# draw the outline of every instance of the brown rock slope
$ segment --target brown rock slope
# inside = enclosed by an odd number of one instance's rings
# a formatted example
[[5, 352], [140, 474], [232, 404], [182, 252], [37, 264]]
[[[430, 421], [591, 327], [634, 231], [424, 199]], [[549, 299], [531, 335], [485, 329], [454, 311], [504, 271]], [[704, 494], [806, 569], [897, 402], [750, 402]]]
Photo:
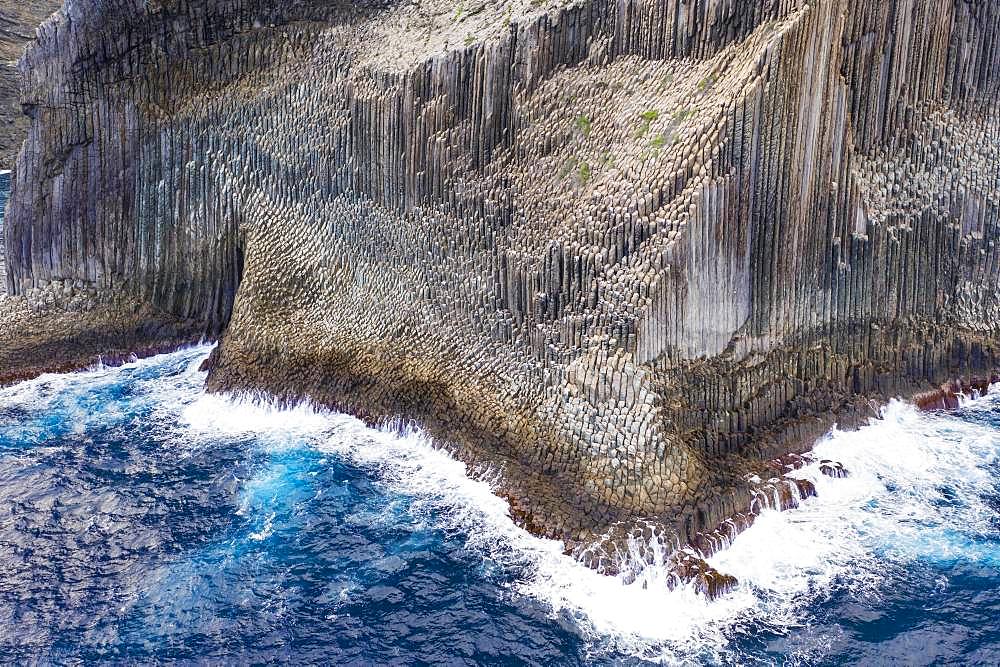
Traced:
[[831, 424], [863, 417], [870, 400], [910, 393], [997, 364], [998, 198], [1000, 194], [1000, 6], [990, 0], [590, 0], [576, 3], [370, 2], [223, 0], [79, 0], [49, 23], [21, 65], [32, 126], [20, 162], [8, 221], [8, 286], [17, 295], [67, 280], [149, 312], [224, 334], [211, 364], [210, 389], [268, 392], [290, 400], [306, 397], [376, 420], [396, 416], [417, 419], [467, 461], [503, 471], [502, 489], [520, 519], [536, 531], [584, 546], [600, 535], [655, 528], [686, 542], [749, 507], [753, 493], [746, 475], [779, 454], [802, 449]]

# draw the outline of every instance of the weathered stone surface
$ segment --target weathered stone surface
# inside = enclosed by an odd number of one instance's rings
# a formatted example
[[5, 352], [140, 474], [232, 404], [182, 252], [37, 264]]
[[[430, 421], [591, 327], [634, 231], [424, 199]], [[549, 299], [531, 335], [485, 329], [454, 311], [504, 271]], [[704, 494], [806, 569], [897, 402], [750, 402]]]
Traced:
[[[16, 61], [22, 54], [25, 46], [34, 36], [36, 27], [62, 4], [61, 0], [34, 0], [30, 2], [14, 2], [0, 3], [0, 172], [6, 172], [13, 168], [19, 150], [27, 133], [29, 118], [22, 113]], [[4, 226], [0, 223], [0, 277], [6, 275], [5, 255], [2, 251], [4, 244]], [[0, 188], [5, 194], [9, 189], [9, 174], [0, 173]], [[6, 292], [6, 280], [0, 278], [0, 299]], [[6, 195], [0, 198], [0, 221], [5, 209]]]
[[0, 3], [0, 129], [0, 169], [8, 170], [13, 167], [18, 152], [27, 132], [29, 120], [21, 111], [20, 98], [16, 62], [22, 55], [25, 45], [34, 38], [36, 28], [50, 15], [62, 5], [62, 0], [28, 0], [16, 2], [10, 1]]
[[179, 319], [106, 294], [99, 295], [94, 292], [65, 290], [61, 284], [53, 284], [33, 291], [29, 298], [6, 298], [0, 295], [0, 339], [4, 343], [0, 348], [0, 386], [32, 378], [46, 372], [68, 372], [100, 363], [111, 366], [175, 349], [186, 344], [197, 343], [201, 335], [199, 323]]
[[820, 469], [822, 474], [835, 478], [845, 478], [850, 476], [849, 471], [847, 471], [841, 463], [827, 460], [820, 461]]
[[[223, 337], [210, 365], [209, 388], [308, 398], [378, 421], [400, 416], [418, 420], [463, 460], [502, 473], [499, 489], [523, 524], [581, 548], [646, 521], [682, 545], [712, 532], [747, 509], [757, 490], [748, 479], [779, 454], [802, 450], [835, 422], [848, 426], [874, 414], [876, 402], [997, 367], [1000, 185], [1000, 6], [989, 0], [588, 0], [574, 3], [376, 2], [225, 0], [75, 0], [44, 27], [20, 66], [31, 127], [19, 164], [7, 228], [8, 288], [18, 296], [56, 281], [80, 281], [152, 318], [174, 318]], [[778, 506], [809, 493], [778, 479]], [[698, 570], [706, 588], [724, 590], [733, 582]]]

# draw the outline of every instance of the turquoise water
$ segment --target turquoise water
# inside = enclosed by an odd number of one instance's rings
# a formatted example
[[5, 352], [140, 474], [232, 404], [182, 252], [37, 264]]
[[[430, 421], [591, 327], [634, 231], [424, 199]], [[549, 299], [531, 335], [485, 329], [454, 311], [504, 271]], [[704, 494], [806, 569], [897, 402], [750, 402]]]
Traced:
[[823, 477], [813, 466], [800, 473], [816, 482], [820, 494], [789, 513], [768, 513], [712, 562], [742, 580], [736, 593], [709, 603], [690, 590], [666, 591], [664, 569], [652, 566], [633, 584], [598, 576], [563, 556], [557, 543], [537, 539], [515, 527], [486, 482], [471, 481], [462, 465], [430, 447], [421, 434], [372, 431], [349, 417], [303, 409], [284, 411], [203, 394], [200, 365], [210, 348], [200, 347], [111, 369], [48, 377], [0, 390], [0, 662], [185, 662], [335, 664], [877, 664], [1000, 663], [1000, 395], [978, 399], [953, 414], [928, 416], [894, 403], [881, 421], [854, 433], [835, 433], [817, 445], [820, 455], [842, 460], [853, 475], [844, 481]]

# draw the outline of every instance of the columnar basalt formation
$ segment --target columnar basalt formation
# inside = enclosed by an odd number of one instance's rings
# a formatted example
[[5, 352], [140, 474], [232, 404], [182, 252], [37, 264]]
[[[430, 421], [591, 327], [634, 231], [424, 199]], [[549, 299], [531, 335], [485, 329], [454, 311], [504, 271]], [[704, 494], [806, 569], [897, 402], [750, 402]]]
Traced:
[[25, 45], [34, 38], [36, 28], [62, 5], [62, 0], [31, 0], [24, 2], [4, 2], [0, 8], [0, 170], [8, 170], [13, 167], [18, 151], [27, 131], [29, 119], [21, 111], [16, 61], [22, 56]]
[[603, 535], [630, 535], [652, 524], [681, 544], [726, 530], [726, 520], [753, 508], [755, 477], [776, 456], [806, 448], [834, 422], [851, 423], [872, 414], [873, 403], [997, 366], [998, 211], [1000, 207], [1000, 6], [990, 0], [594, 0], [571, 3], [379, 2], [220, 0], [73, 0], [45, 26], [20, 66], [32, 125], [19, 161], [7, 227], [8, 288], [16, 295], [65, 281], [222, 337], [210, 364], [210, 389], [262, 392], [287, 400], [310, 399], [374, 420], [413, 418], [475, 468], [496, 471], [516, 516], [534, 531], [566, 540], [582, 554]]
[[[31, 2], [6, 3], [7, 6], [0, 6], [0, 221], [2, 219], [9, 187], [9, 175], [5, 173], [12, 169], [19, 149], [25, 138], [29, 119], [21, 111], [20, 98], [16, 62], [23, 52], [25, 46], [34, 36], [36, 27], [62, 4], [60, 0], [40, 0]], [[4, 243], [3, 225], [0, 223], [0, 276], [6, 276], [5, 259], [2, 250]], [[0, 299], [6, 294], [6, 280], [0, 280]]]

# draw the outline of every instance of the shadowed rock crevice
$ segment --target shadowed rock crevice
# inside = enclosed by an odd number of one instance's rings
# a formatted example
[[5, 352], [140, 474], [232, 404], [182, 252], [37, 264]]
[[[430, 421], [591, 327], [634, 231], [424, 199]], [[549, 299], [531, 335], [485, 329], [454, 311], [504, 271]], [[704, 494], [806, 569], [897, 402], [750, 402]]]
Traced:
[[[412, 418], [481, 474], [499, 474], [498, 490], [524, 525], [582, 550], [644, 521], [673, 544], [695, 543], [747, 511], [757, 487], [751, 480], [781, 455], [802, 451], [831, 426], [860, 424], [889, 397], [927, 391], [957, 378], [988, 377], [997, 366], [1000, 92], [1000, 11], [992, 2], [939, 0], [761, 1], [589, 0], [572, 3], [321, 2], [80, 0], [44, 26], [20, 67], [32, 125], [19, 161], [6, 237], [7, 285], [19, 299], [69, 282], [137, 312], [153, 312], [222, 338], [210, 364], [209, 389], [315, 400], [380, 423]], [[707, 589], [724, 591], [730, 580], [688, 562]]]

